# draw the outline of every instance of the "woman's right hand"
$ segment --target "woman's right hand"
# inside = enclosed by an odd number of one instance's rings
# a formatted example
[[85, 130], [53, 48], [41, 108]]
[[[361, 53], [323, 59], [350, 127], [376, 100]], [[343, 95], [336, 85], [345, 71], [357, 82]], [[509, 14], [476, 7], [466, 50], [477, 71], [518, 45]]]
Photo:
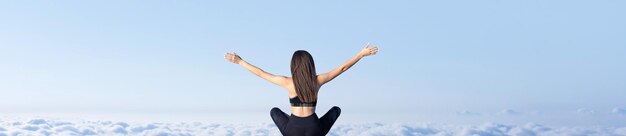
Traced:
[[369, 41], [361, 51], [359, 54], [364, 57], [366, 56], [375, 55], [378, 51], [378, 46], [369, 47], [370, 45]]
[[242, 60], [240, 56], [235, 53], [228, 53], [225, 55], [225, 59], [230, 62], [237, 64], [239, 64]]

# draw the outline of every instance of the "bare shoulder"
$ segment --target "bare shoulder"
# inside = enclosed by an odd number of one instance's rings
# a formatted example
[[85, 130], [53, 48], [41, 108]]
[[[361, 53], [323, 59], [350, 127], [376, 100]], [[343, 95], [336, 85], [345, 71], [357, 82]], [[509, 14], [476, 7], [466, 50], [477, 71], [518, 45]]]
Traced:
[[286, 80], [287, 83], [285, 87], [286, 88], [291, 89], [295, 88], [294, 83], [292, 77], [286, 77], [287, 81]]
[[292, 77], [286, 77], [288, 80], [286, 86], [283, 86], [288, 92], [289, 97], [291, 98], [297, 96], [295, 89], [295, 87]]
[[328, 81], [328, 73], [324, 73], [322, 74], [318, 74], [317, 76], [317, 80], [320, 86], [324, 84]]

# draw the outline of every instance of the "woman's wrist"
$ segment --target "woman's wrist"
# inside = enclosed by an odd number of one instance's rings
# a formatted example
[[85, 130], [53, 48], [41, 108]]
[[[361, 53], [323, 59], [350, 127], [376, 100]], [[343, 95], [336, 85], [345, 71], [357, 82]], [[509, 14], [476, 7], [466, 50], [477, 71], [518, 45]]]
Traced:
[[357, 55], [358, 58], [362, 58], [366, 56], [366, 54], [362, 52], [359, 52]]
[[242, 65], [244, 62], [244, 60], [242, 59], [238, 61], [237, 64]]

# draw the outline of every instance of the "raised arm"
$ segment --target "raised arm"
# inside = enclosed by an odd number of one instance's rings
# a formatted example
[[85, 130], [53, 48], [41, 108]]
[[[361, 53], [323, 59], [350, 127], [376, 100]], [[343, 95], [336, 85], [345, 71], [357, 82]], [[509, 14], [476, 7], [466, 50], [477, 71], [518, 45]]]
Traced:
[[321, 86], [322, 85], [330, 81], [342, 73], [346, 71], [355, 64], [362, 58], [366, 56], [374, 55], [378, 52], [378, 48], [377, 46], [369, 47], [371, 43], [367, 43], [363, 49], [355, 56], [351, 59], [346, 62], [339, 67], [328, 72], [323, 74], [318, 75], [318, 82]]
[[266, 72], [259, 68], [245, 61], [238, 55], [234, 53], [228, 53], [225, 55], [225, 59], [230, 62], [241, 65], [243, 67], [257, 76], [282, 87], [286, 88], [289, 79], [288, 78], [284, 76], [274, 75], [270, 73]]

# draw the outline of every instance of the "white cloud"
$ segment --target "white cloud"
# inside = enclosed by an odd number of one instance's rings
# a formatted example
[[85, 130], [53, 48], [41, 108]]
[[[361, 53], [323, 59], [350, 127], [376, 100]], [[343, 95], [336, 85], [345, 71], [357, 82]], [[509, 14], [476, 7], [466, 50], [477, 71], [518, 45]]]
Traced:
[[520, 115], [523, 113], [512, 109], [505, 109], [495, 114], [502, 115]]
[[467, 110], [463, 110], [465, 111], [456, 112], [457, 115], [462, 115], [471, 116], [475, 116], [480, 115], [480, 113], [472, 112]]
[[621, 135], [626, 135], [626, 127], [622, 127], [624, 128], [619, 128], [614, 131], [614, 134]]
[[620, 115], [626, 115], [626, 109], [617, 107], [616, 107], [612, 109], [612, 112]]
[[[39, 118], [28, 120], [0, 120], [0, 136], [11, 135], [137, 135], [160, 136], [181, 136], [204, 135], [221, 135], [242, 136], [255, 135], [253, 136], [281, 135], [274, 124], [268, 123], [236, 124], [202, 123], [197, 122], [191, 123], [141, 123], [137, 124], [122, 122], [100, 121], [67, 121]], [[351, 123], [347, 124], [336, 124], [328, 135], [333, 136], [341, 136], [345, 135], [352, 136], [357, 135], [361, 136], [380, 135], [384, 136], [389, 135], [407, 136], [420, 135], [459, 136], [484, 135], [538, 136], [565, 135], [626, 135], [626, 127], [619, 128], [613, 127], [549, 127], [533, 123], [529, 123], [522, 126], [493, 123], [485, 123], [481, 125], [462, 125], [440, 124], [416, 123]]]
[[581, 114], [594, 114], [595, 112], [595, 110], [584, 108], [581, 108], [577, 109], [577, 112]]

